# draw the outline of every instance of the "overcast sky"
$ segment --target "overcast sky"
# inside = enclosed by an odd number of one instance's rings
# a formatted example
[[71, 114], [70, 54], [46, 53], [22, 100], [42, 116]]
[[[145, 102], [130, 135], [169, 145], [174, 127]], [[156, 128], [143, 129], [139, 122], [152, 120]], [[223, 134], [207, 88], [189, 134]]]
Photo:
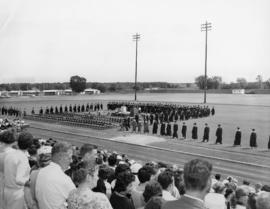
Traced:
[[0, 83], [13, 82], [67, 82], [72, 75], [84, 76], [88, 81], [107, 82], [118, 82], [134, 81], [135, 63], [135, 44], [132, 40], [132, 35], [137, 32], [141, 34], [141, 38], [139, 42], [138, 67], [138, 81], [193, 82], [195, 77], [204, 73], [204, 57], [205, 33], [200, 31], [200, 27], [206, 20], [212, 22], [212, 30], [208, 34], [208, 76], [221, 76], [224, 82], [235, 81], [239, 76], [253, 82], [258, 74], [262, 75], [264, 80], [270, 78], [270, 0], [264, 0], [0, 0]]

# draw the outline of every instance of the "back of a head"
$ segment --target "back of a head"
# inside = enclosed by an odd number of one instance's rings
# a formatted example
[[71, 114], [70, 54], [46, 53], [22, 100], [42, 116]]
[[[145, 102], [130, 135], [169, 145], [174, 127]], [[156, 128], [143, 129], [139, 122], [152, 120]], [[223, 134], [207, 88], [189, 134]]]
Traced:
[[113, 154], [111, 154], [108, 159], [108, 165], [113, 167], [114, 166], [116, 165], [117, 161], [117, 155]]
[[170, 185], [171, 183], [172, 185], [173, 180], [173, 176], [172, 172], [167, 171], [163, 171], [165, 172], [160, 173], [158, 177], [158, 181], [164, 190], [166, 190]]
[[130, 171], [131, 172], [130, 168], [125, 162], [124, 164], [120, 164], [116, 167], [115, 171], [115, 175], [116, 177], [121, 173], [126, 171]]
[[17, 142], [19, 149], [24, 150], [28, 150], [26, 149], [30, 148], [33, 143], [33, 138], [32, 134], [31, 134], [27, 132], [23, 132], [19, 134], [18, 140]]
[[269, 209], [270, 207], [270, 192], [263, 192], [259, 193], [259, 194], [256, 201], [256, 208], [259, 209]]
[[208, 162], [204, 160], [198, 159], [194, 159], [185, 164], [184, 169], [184, 179], [186, 190], [197, 191], [202, 191], [208, 186], [208, 182], [210, 178], [212, 169], [212, 165]]
[[76, 170], [73, 175], [73, 180], [75, 184], [75, 185], [79, 186], [78, 185], [86, 181], [87, 175], [88, 174], [87, 169], [83, 168], [79, 168], [81, 169]]
[[135, 176], [129, 171], [127, 171], [120, 173], [117, 177], [115, 187], [116, 188], [114, 188], [116, 192], [121, 192], [126, 191], [127, 188], [129, 184], [133, 182], [135, 180]]
[[153, 180], [153, 181], [148, 182], [145, 187], [145, 189], [143, 193], [144, 200], [146, 203], [154, 196], [162, 196], [162, 188], [160, 184], [159, 183], [159, 182]]
[[0, 134], [0, 142], [1, 142], [8, 145], [13, 143], [17, 140], [16, 139], [14, 132], [10, 131], [4, 131], [4, 132]]
[[88, 153], [92, 153], [96, 148], [97, 147], [91, 144], [85, 144], [81, 146], [80, 151], [80, 155], [82, 158]]
[[155, 175], [156, 173], [155, 169], [153, 167], [149, 166], [143, 166], [143, 167], [139, 169], [138, 174], [138, 178], [140, 182], [140, 183], [144, 183], [150, 180], [152, 175]]
[[56, 142], [52, 148], [51, 153], [51, 155], [52, 161], [59, 164], [61, 160], [64, 164], [69, 164], [71, 161], [72, 152], [70, 158], [71, 159], [67, 159], [69, 158], [69, 151], [72, 151], [72, 147], [69, 143], [65, 142], [57, 142], [57, 144]]
[[144, 209], [161, 209], [163, 204], [165, 203], [165, 201], [162, 197], [158, 196], [155, 196], [151, 198], [145, 206]]
[[216, 182], [212, 187], [216, 194], [217, 193], [223, 193], [223, 192], [225, 189], [225, 185], [221, 182]]

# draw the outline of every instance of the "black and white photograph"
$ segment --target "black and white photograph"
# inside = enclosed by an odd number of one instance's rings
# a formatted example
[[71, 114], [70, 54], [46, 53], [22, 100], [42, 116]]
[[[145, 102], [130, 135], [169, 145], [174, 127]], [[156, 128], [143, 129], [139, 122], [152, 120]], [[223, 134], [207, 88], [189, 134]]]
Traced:
[[270, 0], [73, 0], [0, 0], [0, 209], [270, 209]]

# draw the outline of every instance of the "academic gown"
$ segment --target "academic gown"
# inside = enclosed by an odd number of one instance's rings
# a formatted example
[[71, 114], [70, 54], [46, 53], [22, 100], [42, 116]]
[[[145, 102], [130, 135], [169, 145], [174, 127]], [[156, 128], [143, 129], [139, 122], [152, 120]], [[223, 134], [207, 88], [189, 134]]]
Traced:
[[193, 126], [192, 131], [192, 139], [197, 139], [198, 137], [197, 133], [198, 129], [197, 126]]
[[256, 139], [257, 141], [257, 136], [255, 132], [252, 132], [250, 136], [250, 147], [257, 147], [257, 142]]
[[235, 135], [234, 146], [238, 146], [241, 145], [241, 131], [237, 130], [239, 131], [236, 131]]
[[216, 145], [218, 143], [222, 144], [222, 129], [220, 126], [218, 129], [217, 127], [216, 134], [216, 138], [217, 136], [216, 141]]

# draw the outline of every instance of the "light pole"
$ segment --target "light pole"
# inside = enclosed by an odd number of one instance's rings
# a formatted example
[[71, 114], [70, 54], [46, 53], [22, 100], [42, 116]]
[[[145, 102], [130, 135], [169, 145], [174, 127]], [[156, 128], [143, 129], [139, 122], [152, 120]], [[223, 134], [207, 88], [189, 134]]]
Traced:
[[201, 24], [201, 31], [205, 31], [206, 32], [205, 35], [206, 33], [205, 40], [205, 70], [204, 85], [204, 103], [206, 103], [206, 99], [207, 83], [207, 32], [211, 30], [212, 26], [211, 27], [211, 23], [206, 21], [204, 24]]
[[133, 35], [133, 41], [137, 42], [136, 43], [136, 48], [135, 63], [135, 102], [137, 99], [137, 64], [138, 48], [138, 42], [140, 38], [140, 34], [136, 33], [137, 34]]

